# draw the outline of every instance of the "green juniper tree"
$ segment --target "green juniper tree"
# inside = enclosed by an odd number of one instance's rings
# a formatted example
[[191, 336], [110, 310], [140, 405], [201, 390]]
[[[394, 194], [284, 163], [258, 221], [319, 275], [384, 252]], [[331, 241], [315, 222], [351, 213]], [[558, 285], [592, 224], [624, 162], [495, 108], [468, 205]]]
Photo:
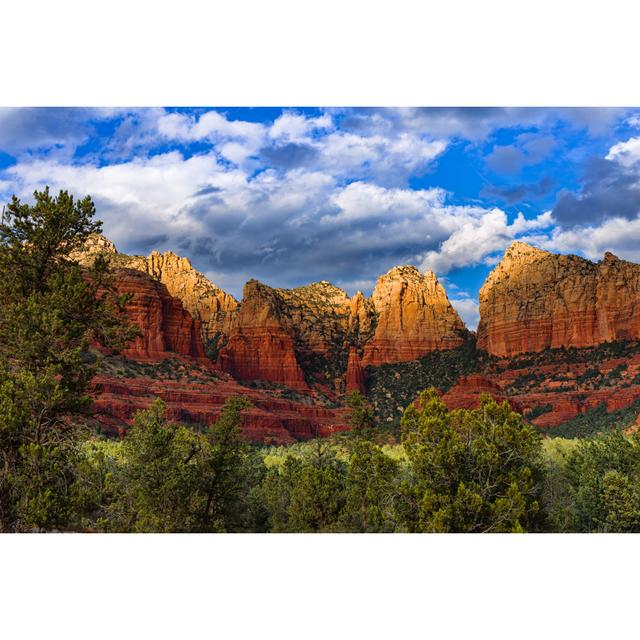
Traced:
[[351, 433], [357, 437], [362, 437], [367, 435], [373, 427], [375, 419], [375, 414], [371, 406], [367, 403], [365, 398], [360, 391], [355, 390], [348, 395], [345, 400], [347, 406], [351, 408], [349, 420], [349, 424], [351, 428]]
[[481, 400], [481, 407], [476, 410], [448, 410], [434, 389], [421, 393], [419, 402], [408, 407], [402, 418], [402, 439], [410, 464], [411, 478], [403, 483], [402, 497], [398, 502], [398, 516], [408, 531], [441, 532], [514, 532], [538, 529], [541, 519], [539, 496], [542, 484], [542, 449], [540, 436], [505, 402], [500, 405], [485, 395]]
[[281, 468], [274, 467], [269, 470], [262, 487], [262, 496], [269, 513], [269, 519], [272, 532], [321, 532], [339, 530], [338, 522], [345, 500], [346, 466], [327, 445], [318, 438], [312, 453], [302, 458], [287, 456]]
[[345, 503], [341, 518], [341, 524], [345, 531], [358, 532], [392, 532], [396, 525], [394, 508], [399, 468], [398, 463], [386, 456], [379, 446], [364, 440], [358, 440], [351, 448], [347, 474]]
[[640, 532], [640, 439], [637, 434], [628, 437], [616, 430], [580, 442], [567, 458], [565, 471], [568, 493], [571, 499], [572, 530], [583, 532]]
[[[241, 412], [251, 406], [244, 398], [230, 398], [224, 405], [219, 420], [202, 432], [167, 420], [165, 404], [158, 399], [148, 409], [137, 412], [133, 425], [122, 444], [122, 460], [107, 480], [109, 502], [96, 526], [112, 531], [157, 532], [212, 532], [258, 530], [266, 517], [255, 503], [254, 495], [262, 477], [256, 466], [255, 456], [241, 436]], [[98, 471], [109, 471], [98, 457], [93, 464]]]
[[115, 295], [107, 274], [108, 263], [99, 256], [90, 270], [84, 270], [69, 256], [82, 247], [89, 235], [101, 231], [101, 222], [94, 220], [95, 209], [90, 197], [77, 201], [64, 190], [55, 198], [47, 189], [34, 193], [35, 204], [29, 205], [14, 197], [6, 209], [0, 231], [0, 532], [65, 527], [70, 517], [77, 456], [80, 418], [91, 407], [87, 391], [96, 370], [97, 360], [90, 352], [90, 344], [95, 341], [114, 348], [121, 347], [132, 334], [124, 319], [123, 308], [126, 299]]

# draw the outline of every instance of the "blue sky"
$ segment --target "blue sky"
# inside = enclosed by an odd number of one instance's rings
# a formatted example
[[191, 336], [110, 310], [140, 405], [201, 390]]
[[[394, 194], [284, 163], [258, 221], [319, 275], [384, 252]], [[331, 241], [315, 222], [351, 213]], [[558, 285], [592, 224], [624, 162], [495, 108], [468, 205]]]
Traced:
[[273, 286], [288, 287], [326, 279], [354, 294], [358, 289], [369, 295], [378, 276], [397, 264], [414, 264], [423, 270], [433, 269], [446, 287], [451, 300], [471, 329], [477, 324], [477, 292], [491, 269], [514, 238], [551, 250], [599, 259], [607, 249], [629, 260], [640, 261], [640, 109], [514, 108], [253, 108], [39, 109], [0, 109], [0, 197], [6, 202], [14, 193], [29, 201], [33, 190], [46, 185], [93, 197], [106, 234], [123, 252], [136, 253], [170, 249], [188, 257], [217, 284], [240, 298], [244, 281], [255, 277]]

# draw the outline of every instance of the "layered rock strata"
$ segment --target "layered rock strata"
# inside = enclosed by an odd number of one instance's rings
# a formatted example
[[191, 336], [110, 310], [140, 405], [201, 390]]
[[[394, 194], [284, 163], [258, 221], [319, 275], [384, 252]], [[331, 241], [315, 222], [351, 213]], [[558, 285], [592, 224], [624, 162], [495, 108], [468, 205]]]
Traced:
[[277, 291], [255, 280], [251, 280], [244, 286], [243, 301], [231, 327], [228, 341], [219, 353], [218, 364], [222, 369], [241, 381], [262, 380], [284, 385], [297, 390], [308, 390], [303, 372], [296, 359], [293, 334], [284, 310], [282, 298]]
[[394, 268], [379, 278], [371, 298], [377, 317], [375, 332], [372, 339], [364, 345], [363, 366], [377, 366], [387, 363], [414, 360], [431, 351], [453, 348], [462, 344], [468, 335], [466, 327], [450, 303], [444, 289], [432, 271], [422, 274], [413, 266], [403, 266]]
[[130, 322], [139, 328], [140, 333], [127, 347], [122, 353], [126, 357], [141, 360], [160, 360], [175, 355], [186, 356], [201, 360], [206, 358], [200, 334], [200, 325], [182, 305], [181, 301], [171, 296], [164, 285], [145, 274], [131, 269], [119, 269], [114, 272], [115, 286], [118, 294], [131, 294], [130, 302], [126, 305], [126, 315]]
[[608, 252], [598, 264], [574, 255], [559, 255], [538, 249], [521, 242], [514, 242], [481, 288], [479, 299], [481, 317], [478, 332], [478, 347], [496, 356], [511, 356], [521, 353], [543, 351], [550, 348], [569, 347], [590, 347], [604, 342], [634, 340], [640, 338], [640, 265], [624, 261]]

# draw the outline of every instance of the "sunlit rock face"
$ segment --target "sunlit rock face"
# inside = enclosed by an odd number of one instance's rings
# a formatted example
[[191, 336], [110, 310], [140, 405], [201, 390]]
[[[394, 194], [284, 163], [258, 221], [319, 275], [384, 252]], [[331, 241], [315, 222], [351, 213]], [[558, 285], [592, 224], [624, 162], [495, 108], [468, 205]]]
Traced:
[[624, 261], [608, 252], [598, 264], [574, 255], [558, 255], [532, 247], [522, 242], [514, 242], [488, 278], [480, 291], [480, 322], [478, 330], [478, 347], [496, 356], [507, 356], [561, 347], [586, 347], [617, 340], [634, 340], [640, 338], [640, 265]]
[[377, 366], [387, 363], [414, 360], [433, 350], [454, 348], [462, 343], [468, 336], [468, 331], [449, 301], [446, 293], [433, 272], [429, 271], [423, 275], [413, 266], [399, 266], [379, 278], [371, 298], [378, 319], [373, 337], [364, 347], [363, 365]]

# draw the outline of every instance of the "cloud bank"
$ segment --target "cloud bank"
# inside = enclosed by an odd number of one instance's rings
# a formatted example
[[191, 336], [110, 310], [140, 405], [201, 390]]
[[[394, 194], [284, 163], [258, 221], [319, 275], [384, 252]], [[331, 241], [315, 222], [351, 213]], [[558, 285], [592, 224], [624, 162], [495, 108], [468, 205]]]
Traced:
[[[480, 267], [487, 272], [514, 238], [556, 251], [575, 252], [597, 260], [606, 249], [633, 260], [640, 260], [640, 137], [614, 138], [614, 124], [630, 128], [638, 117], [614, 110], [492, 109], [357, 109], [279, 110], [265, 117], [240, 116], [214, 109], [174, 110], [152, 109], [0, 109], [0, 169], [0, 193], [6, 201], [13, 192], [25, 199], [44, 185], [93, 196], [106, 232], [124, 252], [173, 249], [189, 257], [218, 284], [240, 296], [243, 282], [253, 276], [284, 288], [327, 278], [351, 293], [371, 290], [378, 275], [398, 264], [409, 263], [458, 280], [451, 301], [472, 329], [477, 322], [476, 283], [466, 285], [465, 270]], [[472, 171], [490, 170], [496, 181], [485, 178], [473, 197], [461, 198], [456, 187], [438, 184], [451, 182], [442, 160], [462, 139]], [[566, 188], [561, 175], [547, 173], [551, 158], [566, 150], [585, 160], [576, 163], [579, 178]], [[519, 209], [522, 198], [555, 199], [545, 207]], [[595, 140], [611, 139], [604, 152], [593, 153]], [[581, 139], [581, 146], [570, 149], [572, 139]]]

